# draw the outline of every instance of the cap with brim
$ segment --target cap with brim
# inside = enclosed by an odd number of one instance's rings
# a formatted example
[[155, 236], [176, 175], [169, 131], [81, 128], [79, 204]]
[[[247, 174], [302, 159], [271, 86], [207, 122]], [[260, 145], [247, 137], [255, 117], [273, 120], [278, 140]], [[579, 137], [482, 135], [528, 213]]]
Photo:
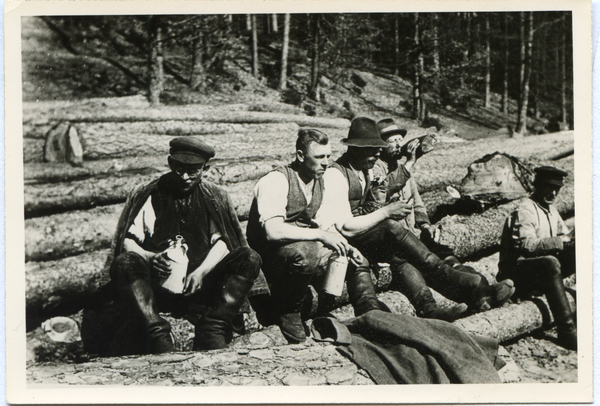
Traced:
[[400, 135], [404, 137], [407, 133], [407, 129], [402, 129], [397, 126], [391, 118], [387, 118], [389, 119], [384, 119], [377, 122], [377, 126], [380, 136], [382, 140], [387, 141], [391, 137], [395, 135]]
[[348, 146], [365, 147], [379, 147], [383, 148], [388, 146], [388, 143], [381, 139], [375, 120], [365, 117], [358, 117], [353, 120], [350, 127], [348, 137], [342, 140], [343, 144]]
[[181, 163], [190, 165], [197, 164], [201, 164], [207, 161], [211, 158], [215, 156], [215, 151], [213, 147], [202, 141], [197, 137], [187, 136], [189, 137], [179, 137], [175, 138], [170, 141], [170, 155], [172, 159]]
[[548, 184], [559, 186], [564, 186], [564, 179], [568, 174], [568, 173], [560, 169], [548, 166], [541, 167], [535, 168], [536, 180]]

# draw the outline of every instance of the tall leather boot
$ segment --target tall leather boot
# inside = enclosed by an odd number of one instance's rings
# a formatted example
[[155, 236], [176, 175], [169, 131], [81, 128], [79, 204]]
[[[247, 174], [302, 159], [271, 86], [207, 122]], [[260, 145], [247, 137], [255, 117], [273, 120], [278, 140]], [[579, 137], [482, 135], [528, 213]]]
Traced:
[[346, 281], [350, 302], [354, 309], [355, 316], [358, 317], [372, 310], [381, 310], [380, 305], [377, 298], [370, 271], [368, 267], [357, 267], [351, 264], [348, 269], [348, 274], [346, 277]]
[[574, 318], [574, 314], [571, 308], [566, 295], [564, 286], [561, 275], [558, 273], [548, 279], [544, 291], [551, 311], [554, 317], [556, 323], [558, 336], [558, 343], [567, 349], [577, 351], [577, 330]]
[[400, 286], [402, 293], [406, 295], [409, 300], [414, 307], [419, 317], [438, 319], [448, 321], [453, 321], [464, 315], [468, 308], [466, 304], [462, 303], [445, 308], [440, 307], [435, 300], [432, 294], [420, 272], [407, 262], [400, 264], [392, 264], [395, 269], [393, 277]]
[[197, 351], [219, 349], [226, 348], [231, 341], [233, 328], [232, 321], [236, 316], [254, 282], [254, 281], [239, 275], [229, 275], [217, 297], [217, 302], [198, 322], [195, 327], [195, 336], [193, 349]]
[[481, 281], [479, 285], [472, 293], [468, 301], [469, 309], [473, 312], [480, 312], [499, 307], [503, 305], [511, 298], [515, 291], [514, 282], [510, 279], [506, 279], [498, 283], [490, 284], [485, 277], [481, 276]]
[[313, 273], [304, 273], [292, 271], [287, 271], [281, 270], [287, 274], [279, 276], [277, 283], [272, 286], [272, 304], [275, 308], [277, 315], [277, 322], [283, 335], [289, 343], [294, 344], [305, 341], [307, 337], [305, 327], [301, 317], [301, 313], [302, 305], [307, 294], [309, 284], [313, 276]]
[[146, 354], [156, 354], [176, 351], [171, 335], [171, 327], [169, 323], [158, 314], [153, 291], [148, 282], [142, 279], [136, 279], [129, 282], [127, 287], [121, 286], [120, 291], [125, 294], [130, 306], [132, 321], [132, 326], [135, 325], [141, 326], [145, 333], [145, 342], [143, 346], [138, 348], [144, 348]]

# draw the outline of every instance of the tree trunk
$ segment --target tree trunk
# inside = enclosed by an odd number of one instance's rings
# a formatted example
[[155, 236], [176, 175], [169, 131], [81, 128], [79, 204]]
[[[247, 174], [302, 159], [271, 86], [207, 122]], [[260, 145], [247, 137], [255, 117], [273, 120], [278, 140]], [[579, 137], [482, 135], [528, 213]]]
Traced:
[[278, 19], [277, 14], [273, 14], [271, 15], [272, 21], [272, 31], [275, 33], [279, 32], [278, 31]]
[[[287, 71], [289, 42], [290, 22], [290, 14], [286, 13], [284, 16], [284, 29], [282, 45], [281, 68], [279, 84], [279, 90], [281, 91], [287, 89]], [[275, 13], [273, 16], [276, 17]]]
[[519, 92], [522, 90], [524, 81], [525, 71], [525, 58], [526, 48], [525, 27], [526, 23], [525, 12], [521, 11], [520, 14], [520, 69]]
[[509, 36], [509, 14], [505, 12], [504, 17], [504, 65], [503, 88], [502, 101], [501, 110], [503, 114], [508, 114], [509, 99], [508, 86], [509, 60], [509, 44], [508, 40]]
[[251, 17], [252, 35], [252, 73], [255, 78], [258, 78], [259, 72], [258, 49], [258, 43], [256, 15], [252, 14]]
[[528, 33], [526, 45], [526, 50], [523, 69], [524, 71], [523, 83], [520, 92], [520, 97], [518, 117], [514, 134], [517, 136], [523, 136], [527, 131], [527, 115], [528, 109], [529, 87], [529, 82], [531, 74], [532, 54], [533, 41], [534, 27], [533, 12], [528, 12]]
[[252, 18], [250, 14], [247, 14], [246, 17], [246, 31], [250, 32], [252, 29]]
[[393, 14], [394, 24], [394, 70], [393, 68], [394, 75], [399, 75], [400, 71], [400, 47], [399, 24], [399, 15], [396, 13]]
[[149, 51], [148, 56], [149, 76], [148, 83], [148, 99], [152, 107], [160, 106], [160, 95], [164, 87], [163, 59], [162, 48], [162, 30], [159, 24], [159, 16], [149, 16], [148, 19]]
[[487, 108], [491, 107], [491, 91], [490, 87], [491, 83], [491, 60], [490, 37], [490, 28], [489, 13], [484, 13], [485, 19], [485, 56], [486, 60], [485, 62], [486, 66], [485, 75], [485, 87], [484, 106]]
[[433, 25], [432, 29], [433, 43], [433, 54], [434, 76], [434, 84], [437, 91], [439, 91], [439, 87], [441, 71], [440, 66], [439, 43], [439, 32], [438, 34], [439, 17], [438, 13], [433, 13]]
[[414, 33], [415, 55], [414, 67], [413, 88], [413, 108], [412, 117], [416, 120], [422, 121], [424, 117], [424, 108], [423, 104], [421, 83], [424, 64], [423, 54], [421, 49], [419, 13], [414, 13], [415, 35]]
[[202, 34], [199, 29], [196, 39], [195, 37], [192, 44], [192, 59], [190, 77], [190, 86], [192, 90], [204, 91], [206, 86], [205, 77], [205, 73], [203, 63], [203, 55], [204, 51], [203, 42], [203, 38]]
[[560, 49], [560, 58], [559, 62], [560, 76], [561, 108], [561, 121], [563, 125], [563, 128], [568, 128], [567, 105], [567, 94], [566, 90], [567, 86], [566, 67], [566, 63], [567, 37], [566, 31], [568, 26], [567, 21], [565, 17], [563, 17], [562, 26], [562, 31]]
[[312, 38], [312, 52], [311, 75], [311, 81], [309, 91], [309, 95], [314, 101], [319, 101], [319, 74], [320, 52], [320, 33], [319, 14], [315, 14], [314, 16]]

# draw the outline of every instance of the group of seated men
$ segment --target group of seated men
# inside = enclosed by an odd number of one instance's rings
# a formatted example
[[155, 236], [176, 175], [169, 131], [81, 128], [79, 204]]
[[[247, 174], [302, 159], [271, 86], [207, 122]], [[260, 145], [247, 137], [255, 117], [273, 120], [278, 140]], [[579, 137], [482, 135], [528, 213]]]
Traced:
[[[152, 182], [136, 187], [128, 198], [115, 234], [109, 284], [100, 292], [105, 297], [94, 310], [102, 317], [83, 317], [82, 335], [87, 351], [104, 356], [170, 352], [175, 350], [170, 324], [158, 313], [165, 312], [188, 319], [195, 326], [194, 351], [227, 348], [239, 322], [240, 309], [247, 308], [250, 289], [271, 293], [255, 310], [261, 324], [277, 324], [289, 343], [306, 341], [308, 331], [300, 313], [310, 286], [320, 289], [331, 257], [347, 257], [346, 287], [356, 317], [374, 310], [390, 311], [377, 299], [371, 275], [371, 264], [388, 263], [392, 273], [392, 288], [406, 295], [420, 317], [451, 321], [465, 315], [504, 305], [515, 292], [524, 298], [533, 291], [545, 293], [558, 326], [559, 339], [567, 348], [576, 348], [576, 329], [561, 277], [574, 273], [574, 241], [552, 204], [566, 173], [553, 168], [538, 168], [534, 192], [509, 219], [503, 236], [499, 279], [496, 283], [451, 256], [441, 259], [422, 242], [434, 233], [410, 170], [416, 161], [419, 139], [407, 140], [407, 131], [397, 127], [391, 118], [376, 122], [363, 116], [353, 119], [348, 135], [342, 142], [348, 150], [333, 163], [330, 141], [324, 131], [300, 128], [296, 142], [296, 160], [269, 173], [257, 182], [245, 235], [226, 191], [201, 178], [216, 150], [197, 137], [179, 137], [171, 140], [168, 161], [171, 171]], [[172, 263], [164, 253], [181, 236], [187, 247], [187, 272], [181, 292], [170, 292], [161, 285], [171, 275]], [[429, 286], [458, 304], [448, 307], [438, 306]], [[407, 157], [405, 164], [400, 163], [403, 154]]]

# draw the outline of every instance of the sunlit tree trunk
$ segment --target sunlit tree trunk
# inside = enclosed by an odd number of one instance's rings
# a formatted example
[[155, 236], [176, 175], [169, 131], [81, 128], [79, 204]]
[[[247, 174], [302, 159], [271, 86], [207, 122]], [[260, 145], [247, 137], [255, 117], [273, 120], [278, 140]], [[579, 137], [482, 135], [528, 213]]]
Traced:
[[486, 63], [485, 82], [485, 102], [484, 106], [488, 109], [491, 105], [491, 91], [490, 87], [491, 83], [491, 60], [490, 37], [490, 28], [489, 13], [485, 13], [485, 50]]
[[394, 54], [395, 58], [394, 59], [394, 75], [399, 75], [400, 69], [399, 70], [400, 60], [400, 48], [399, 25], [399, 18], [398, 14], [393, 14], [394, 22]]
[[561, 39], [559, 67], [560, 71], [561, 101], [561, 121], [564, 127], [566, 128], [568, 124], [567, 107], [567, 94], [566, 90], [567, 86], [566, 67], [567, 33], [566, 35], [567, 26], [568, 28], [566, 17], [563, 17], [562, 26], [562, 34]]
[[434, 76], [434, 82], [436, 89], [439, 89], [439, 85], [441, 72], [440, 65], [439, 40], [438, 35], [439, 16], [437, 13], [433, 13], [433, 24], [432, 28], [433, 44], [433, 54]]
[[509, 36], [509, 17], [507, 12], [504, 16], [504, 66], [503, 89], [501, 110], [504, 114], [508, 114], [509, 97], [508, 88], [509, 57], [509, 44], [508, 40]]
[[203, 63], [203, 54], [204, 50], [202, 33], [198, 29], [198, 35], [194, 39], [192, 43], [192, 59], [190, 77], [190, 87], [194, 90], [204, 90], [205, 86], [205, 75]]
[[272, 14], [272, 31], [275, 33], [279, 32], [278, 31], [278, 19], [277, 14]]
[[252, 73], [255, 78], [258, 78], [259, 70], [258, 51], [258, 47], [257, 28], [256, 15], [252, 14], [251, 17], [251, 25], [252, 47]]
[[311, 80], [309, 92], [309, 95], [313, 100], [318, 101], [319, 99], [318, 78], [319, 80], [319, 65], [320, 51], [319, 47], [320, 39], [319, 14], [314, 14], [314, 20], [312, 24], [313, 32], [312, 54], [311, 75]]
[[419, 12], [414, 14], [415, 30], [414, 39], [416, 56], [415, 54], [413, 88], [413, 119], [422, 120], [424, 115], [424, 107], [422, 101], [421, 87], [422, 83], [422, 74], [424, 66], [424, 61], [421, 49]]
[[287, 72], [288, 54], [289, 42], [290, 20], [290, 13], [284, 15], [284, 27], [282, 47], [281, 68], [279, 84], [279, 90], [285, 90], [287, 87]]
[[526, 127], [527, 123], [527, 115], [529, 91], [529, 83], [531, 71], [533, 40], [534, 29], [533, 25], [534, 21], [533, 12], [528, 12], [527, 20], [528, 22], [528, 33], [525, 46], [525, 54], [523, 70], [524, 72], [523, 83], [519, 100], [519, 110], [517, 123], [514, 134], [518, 136], [524, 135], [527, 131]]
[[149, 43], [148, 62], [149, 68], [148, 91], [148, 99], [152, 107], [160, 105], [160, 95], [164, 88], [163, 56], [162, 51], [162, 32], [159, 21], [159, 17], [155, 16], [148, 16], [147, 21], [147, 25], [149, 37]]

